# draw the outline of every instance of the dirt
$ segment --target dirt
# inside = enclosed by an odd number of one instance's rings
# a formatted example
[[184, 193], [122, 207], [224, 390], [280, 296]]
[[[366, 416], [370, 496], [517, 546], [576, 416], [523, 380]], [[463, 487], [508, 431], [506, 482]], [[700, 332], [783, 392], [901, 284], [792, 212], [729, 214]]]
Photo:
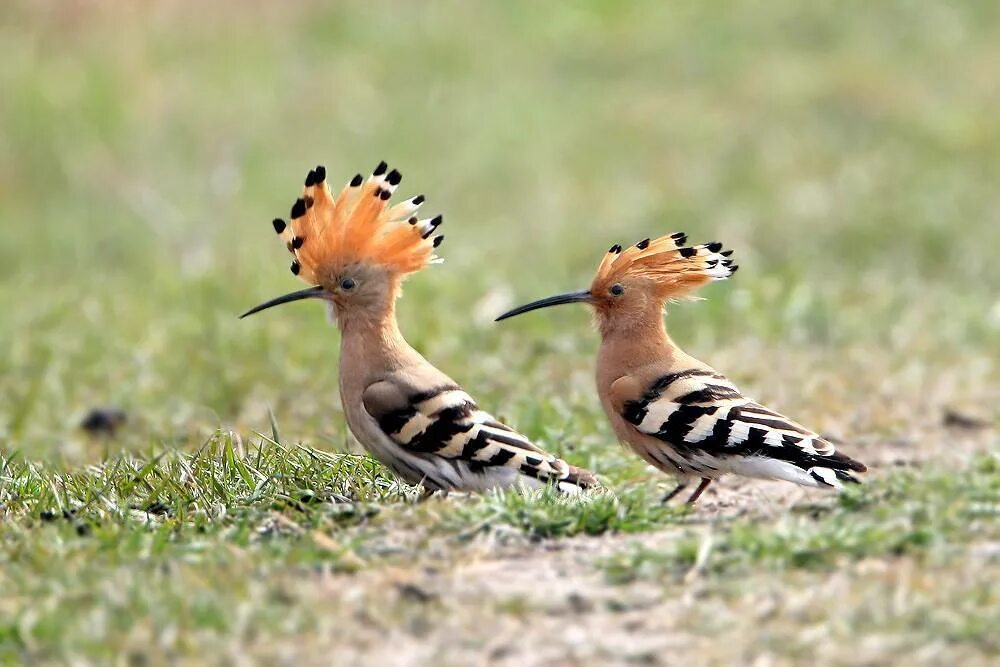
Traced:
[[[662, 577], [624, 583], [611, 581], [602, 565], [613, 556], [636, 548], [663, 552], [682, 531], [699, 531], [706, 549], [718, 524], [749, 514], [763, 521], [786, 513], [819, 511], [835, 501], [833, 495], [790, 485], [729, 477], [712, 486], [682, 525], [651, 533], [563, 539], [534, 542], [518, 532], [480, 534], [456, 549], [454, 542], [404, 545], [421, 551], [411, 567], [402, 559], [395, 566], [326, 577], [308, 584], [307, 598], [319, 594], [337, 598], [339, 613], [323, 621], [329, 631], [319, 642], [327, 648], [306, 651], [317, 664], [327, 664], [333, 653], [338, 664], [365, 665], [612, 665], [725, 664], [781, 665], [799, 661], [796, 653], [824, 655], [827, 662], [880, 662], [900, 651], [933, 663], [940, 652], [932, 645], [914, 648], [915, 639], [904, 633], [873, 633], [854, 649], [827, 626], [853, 622], [825, 612], [839, 600], [850, 607], [851, 617], [865, 618], [866, 605], [880, 605], [884, 597], [874, 591], [897, 586], [898, 571], [920, 572], [904, 559], [861, 561], [830, 572], [785, 577], [761, 572], [748, 581], [724, 582], [705, 576], [698, 566]], [[954, 464], [996, 441], [993, 430], [941, 430], [925, 433], [918, 443], [895, 441], [864, 452], [875, 476], [900, 467]], [[976, 664], [980, 654], [958, 652], [952, 647], [940, 655], [963, 655], [968, 664]], [[978, 551], [993, 554], [989, 544]]]

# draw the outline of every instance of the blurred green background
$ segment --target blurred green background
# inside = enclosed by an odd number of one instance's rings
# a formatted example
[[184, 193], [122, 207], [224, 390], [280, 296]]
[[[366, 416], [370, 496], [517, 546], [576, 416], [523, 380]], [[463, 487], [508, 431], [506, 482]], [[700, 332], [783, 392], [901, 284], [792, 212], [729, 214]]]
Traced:
[[[0, 14], [0, 664], [49, 660], [75, 664], [405, 664], [604, 664], [890, 664], [994, 664], [998, 648], [998, 430], [1000, 418], [1000, 10], [997, 2], [313, 2], [6, 0]], [[443, 263], [409, 279], [398, 313], [406, 338], [494, 412], [552, 451], [601, 473], [613, 492], [575, 503], [521, 496], [451, 497], [419, 504], [370, 460], [315, 450], [359, 450], [345, 431], [337, 390], [338, 335], [318, 304], [297, 304], [239, 321], [237, 315], [260, 301], [300, 287], [269, 221], [287, 214], [309, 168], [324, 163], [334, 185], [384, 160], [404, 173], [400, 196], [426, 194], [425, 212], [445, 214]], [[586, 285], [607, 247], [676, 231], [733, 247], [741, 272], [702, 291], [707, 301], [670, 306], [667, 325], [678, 344], [731, 376], [745, 392], [831, 437], [872, 468], [865, 485], [839, 497], [733, 478], [713, 486], [691, 514], [656, 503], [671, 482], [616, 446], [594, 393], [592, 370], [597, 341], [585, 309], [567, 307], [493, 324], [495, 315], [518, 303]], [[131, 419], [116, 439], [90, 439], [77, 427], [89, 408], [119, 405]], [[256, 449], [274, 414], [283, 444]]]
[[455, 3], [6, 2], [0, 12], [0, 442], [33, 457], [93, 458], [95, 449], [75, 427], [93, 405], [120, 404], [133, 419], [120, 446], [195, 445], [217, 428], [266, 429], [271, 408], [288, 437], [322, 447], [346, 443], [336, 392], [337, 335], [313, 303], [238, 321], [236, 315], [252, 304], [297, 287], [269, 220], [287, 212], [309, 167], [325, 163], [334, 183], [385, 160], [403, 172], [402, 195], [427, 194], [427, 211], [445, 213], [445, 264], [410, 279], [400, 310], [401, 326], [410, 341], [498, 412], [532, 423], [538, 397], [568, 406], [609, 442], [592, 390], [590, 371], [596, 341], [582, 309], [553, 311], [494, 326], [492, 317], [514, 303], [586, 285], [602, 252], [610, 245], [683, 229], [696, 241], [720, 239], [736, 250], [741, 273], [704, 291], [708, 302], [674, 307], [667, 323], [677, 341], [765, 395], [778, 395], [784, 382], [803, 382], [811, 363], [840, 369], [864, 384], [866, 374], [911, 365], [913, 383], [935, 383], [927, 369], [957, 370], [981, 389], [955, 398], [988, 406], [996, 397], [1000, 270], [1000, 5], [991, 2]]

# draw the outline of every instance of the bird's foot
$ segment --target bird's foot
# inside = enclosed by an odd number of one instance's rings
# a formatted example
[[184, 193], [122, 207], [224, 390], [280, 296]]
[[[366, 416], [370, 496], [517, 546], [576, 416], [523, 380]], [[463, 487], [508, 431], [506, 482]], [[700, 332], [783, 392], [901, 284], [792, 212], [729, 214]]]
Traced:
[[706, 478], [702, 477], [699, 485], [686, 502], [689, 505], [693, 505], [698, 499], [711, 482], [711, 478]]
[[685, 482], [681, 482], [673, 489], [664, 495], [661, 500], [661, 504], [666, 504], [686, 488], [689, 485]]

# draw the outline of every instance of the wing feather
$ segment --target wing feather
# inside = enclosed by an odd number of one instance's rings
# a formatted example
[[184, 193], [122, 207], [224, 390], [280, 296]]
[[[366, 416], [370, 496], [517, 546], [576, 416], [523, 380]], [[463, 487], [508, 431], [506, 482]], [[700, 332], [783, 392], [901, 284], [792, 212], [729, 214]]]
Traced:
[[363, 396], [364, 407], [391, 441], [410, 454], [464, 462], [474, 471], [482, 471], [494, 467], [506, 467], [542, 482], [568, 480], [581, 486], [587, 486], [589, 474], [572, 467], [562, 460], [545, 452], [529, 440], [478, 407], [472, 397], [455, 385], [443, 384], [425, 391], [416, 391], [394, 377], [375, 383], [366, 389]]
[[694, 462], [706, 455], [721, 459], [761, 457], [783, 461], [808, 471], [818, 467], [835, 471], [865, 471], [864, 465], [836, 451], [832, 443], [798, 423], [743, 396], [734, 385], [723, 377], [709, 370], [696, 368], [667, 374], [660, 377], [637, 399], [624, 402], [621, 415], [640, 432], [658, 439], [669, 445], [675, 453]]

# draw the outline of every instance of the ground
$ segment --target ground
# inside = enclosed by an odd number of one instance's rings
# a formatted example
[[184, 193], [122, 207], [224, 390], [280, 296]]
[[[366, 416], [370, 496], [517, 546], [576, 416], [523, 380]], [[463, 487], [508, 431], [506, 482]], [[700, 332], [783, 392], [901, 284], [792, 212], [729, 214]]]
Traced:
[[[992, 664], [1000, 653], [1000, 412], [1000, 270], [994, 256], [1000, 244], [1000, 13], [991, 3], [839, 3], [821, 7], [789, 1], [682, 6], [664, 3], [302, 3], [292, 7], [238, 3], [8, 3], [0, 17], [0, 466], [0, 662], [103, 663], [502, 664]], [[337, 395], [337, 334], [316, 304], [297, 304], [240, 322], [239, 311], [297, 286], [269, 220], [287, 213], [308, 169], [321, 162], [337, 182], [384, 160], [401, 169], [403, 195], [426, 193], [429, 210], [445, 214], [444, 263], [410, 279], [399, 307], [400, 326], [410, 341], [493, 411], [553, 451], [599, 472], [607, 489], [573, 501], [547, 493], [419, 499], [361, 451], [347, 433]], [[667, 328], [685, 349], [729, 374], [748, 394], [817, 429], [872, 468], [863, 486], [839, 495], [731, 478], [712, 486], [694, 509], [658, 504], [671, 482], [619, 447], [599, 410], [591, 374], [597, 340], [584, 309], [567, 306], [494, 325], [494, 316], [517, 303], [585, 286], [606, 247], [674, 231], [734, 247], [741, 272], [703, 291], [706, 300], [669, 306]], [[95, 408], [109, 417], [79, 426]]]

